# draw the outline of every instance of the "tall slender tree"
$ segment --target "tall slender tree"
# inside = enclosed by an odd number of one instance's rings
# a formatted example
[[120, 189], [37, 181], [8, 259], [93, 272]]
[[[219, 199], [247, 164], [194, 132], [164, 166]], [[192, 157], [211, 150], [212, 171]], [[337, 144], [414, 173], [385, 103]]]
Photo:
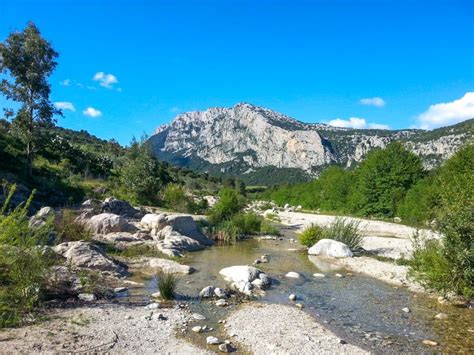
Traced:
[[26, 176], [31, 176], [34, 155], [40, 145], [42, 128], [55, 125], [54, 114], [61, 114], [60, 110], [56, 109], [49, 98], [51, 89], [48, 79], [56, 67], [58, 54], [52, 47], [50, 43], [42, 37], [40, 31], [33, 22], [29, 22], [25, 30], [12, 32], [4, 42], [0, 44], [0, 72], [6, 74], [6, 78], [2, 79], [0, 83], [0, 92], [8, 99], [20, 103], [20, 107], [16, 112], [11, 109], [6, 110], [6, 116], [12, 120], [13, 133], [14, 131], [24, 144], [26, 159]]

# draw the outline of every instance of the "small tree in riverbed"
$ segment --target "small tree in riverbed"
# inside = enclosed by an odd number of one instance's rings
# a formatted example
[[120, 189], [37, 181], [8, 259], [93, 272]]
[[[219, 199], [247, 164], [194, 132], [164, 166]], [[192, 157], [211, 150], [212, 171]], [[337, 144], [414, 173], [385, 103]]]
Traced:
[[13, 130], [25, 145], [26, 165], [26, 172], [29, 177], [32, 173], [32, 165], [34, 154], [37, 150], [40, 139], [40, 132], [42, 127], [54, 125], [53, 114], [61, 114], [61, 111], [56, 109], [49, 99], [51, 89], [47, 79], [57, 66], [55, 59], [59, 55], [54, 50], [49, 42], [42, 38], [40, 31], [33, 22], [29, 22], [26, 28], [20, 32], [12, 32], [4, 43], [0, 43], [0, 71], [9, 74], [10, 80], [2, 79], [0, 83], [0, 92], [8, 99], [22, 104], [16, 113], [12, 110], [6, 110], [6, 116], [13, 119]]

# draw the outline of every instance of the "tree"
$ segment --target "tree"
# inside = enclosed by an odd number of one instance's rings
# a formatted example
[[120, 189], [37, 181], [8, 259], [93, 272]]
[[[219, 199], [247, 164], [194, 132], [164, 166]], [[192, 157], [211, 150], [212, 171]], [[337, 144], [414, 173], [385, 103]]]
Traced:
[[357, 180], [356, 186], [351, 197], [351, 207], [356, 213], [367, 216], [378, 216], [393, 217], [399, 205], [404, 198], [408, 190], [419, 180], [423, 177], [424, 172], [421, 159], [406, 149], [400, 142], [392, 142], [384, 149], [379, 149], [371, 151], [355, 172]]
[[10, 80], [4, 79], [0, 82], [0, 92], [8, 99], [22, 104], [16, 113], [12, 110], [6, 110], [7, 117], [13, 117], [12, 121], [14, 130], [25, 146], [26, 164], [26, 172], [28, 176], [32, 176], [32, 168], [33, 158], [40, 141], [41, 128], [54, 125], [53, 114], [61, 114], [61, 111], [55, 108], [49, 98], [51, 89], [47, 80], [57, 66], [55, 59], [58, 55], [49, 42], [42, 37], [40, 32], [33, 22], [29, 22], [26, 28], [21, 32], [12, 32], [4, 43], [0, 43], [0, 72], [9, 74]]

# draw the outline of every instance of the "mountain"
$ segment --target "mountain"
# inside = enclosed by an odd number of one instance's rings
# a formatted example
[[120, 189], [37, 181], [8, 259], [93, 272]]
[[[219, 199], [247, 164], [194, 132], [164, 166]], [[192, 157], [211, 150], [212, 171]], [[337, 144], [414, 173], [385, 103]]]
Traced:
[[414, 129], [400, 130], [360, 129], [340, 128], [318, 123], [314, 124], [304, 123], [274, 111], [246, 103], [240, 103], [230, 108], [211, 108], [204, 111], [196, 111], [180, 114], [170, 124], [160, 126], [148, 141], [156, 157], [179, 166], [185, 166], [195, 170], [221, 176], [234, 176], [240, 178], [250, 184], [272, 184], [288, 182], [304, 181], [316, 176], [326, 165], [335, 164], [350, 167], [361, 161], [371, 149], [387, 146], [390, 141], [398, 140], [422, 158], [426, 167], [431, 169], [450, 156], [467, 140], [472, 139], [474, 130], [474, 118], [453, 126], [427, 131]]

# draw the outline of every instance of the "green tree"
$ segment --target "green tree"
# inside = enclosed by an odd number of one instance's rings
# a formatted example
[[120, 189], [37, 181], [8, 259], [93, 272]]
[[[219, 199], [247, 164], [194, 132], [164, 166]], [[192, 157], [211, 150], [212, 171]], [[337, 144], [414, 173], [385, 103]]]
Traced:
[[413, 153], [409, 151], [399, 142], [392, 142], [384, 149], [379, 149], [371, 151], [355, 172], [357, 181], [351, 197], [351, 208], [356, 213], [367, 216], [378, 216], [393, 217], [399, 205], [404, 198], [408, 190], [418, 181], [423, 177], [424, 173], [421, 159]]
[[7, 99], [19, 102], [21, 106], [17, 111], [7, 110], [6, 114], [9, 118], [13, 117], [12, 121], [14, 130], [25, 146], [26, 164], [26, 172], [28, 176], [32, 176], [32, 168], [33, 158], [39, 145], [41, 136], [40, 132], [43, 127], [54, 125], [53, 114], [61, 114], [60, 110], [55, 109], [49, 98], [51, 89], [47, 80], [54, 70], [57, 64], [55, 60], [59, 54], [54, 50], [49, 42], [42, 37], [40, 31], [31, 21], [22, 32], [12, 32], [4, 42], [0, 44], [0, 55], [2, 59], [0, 70], [7, 73], [11, 80], [3, 79], [0, 83], [0, 91]]

